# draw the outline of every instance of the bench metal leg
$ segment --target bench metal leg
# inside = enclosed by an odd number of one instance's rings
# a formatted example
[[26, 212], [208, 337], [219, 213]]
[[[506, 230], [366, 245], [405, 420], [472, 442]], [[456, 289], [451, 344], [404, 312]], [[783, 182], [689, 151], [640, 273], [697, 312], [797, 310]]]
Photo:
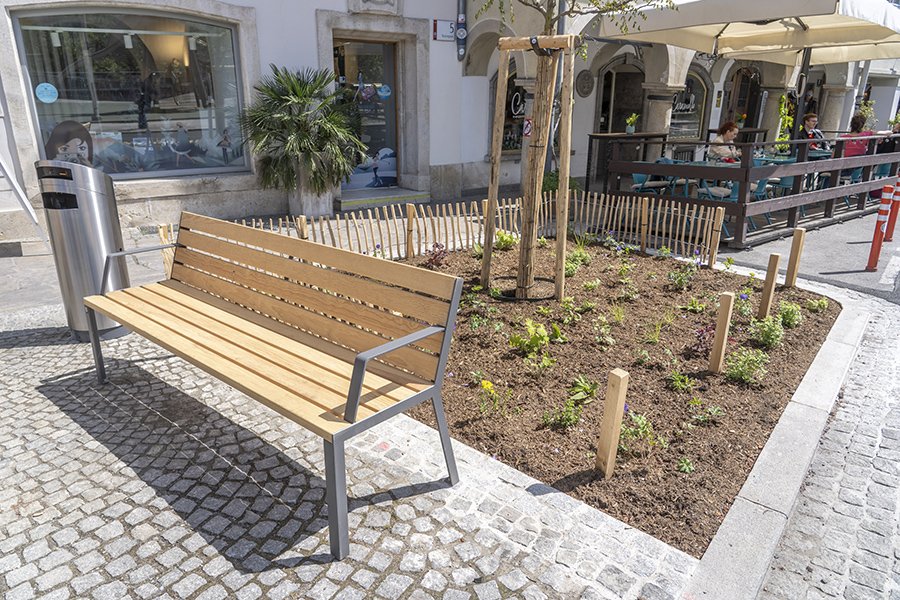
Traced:
[[87, 315], [89, 327], [89, 335], [99, 383], [104, 384], [108, 383], [102, 356], [98, 329], [97, 327], [95, 311], [91, 308], [85, 307]]
[[349, 554], [348, 507], [346, 480], [346, 471], [344, 445], [344, 441], [329, 442], [325, 439], [324, 446], [326, 477], [326, 498], [328, 509], [330, 548], [333, 555], [337, 560], [341, 560]]
[[457, 468], [452, 448], [451, 441], [442, 402], [440, 396], [433, 396], [432, 402], [436, 420], [449, 475], [451, 485], [455, 485], [459, 480]]

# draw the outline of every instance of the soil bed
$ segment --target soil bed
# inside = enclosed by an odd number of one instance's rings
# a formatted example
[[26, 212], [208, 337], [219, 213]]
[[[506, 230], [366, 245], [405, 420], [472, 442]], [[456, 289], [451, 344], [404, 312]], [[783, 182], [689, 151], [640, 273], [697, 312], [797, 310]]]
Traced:
[[[595, 303], [594, 309], [571, 313], [554, 300], [536, 302], [502, 299], [477, 288], [482, 264], [468, 252], [452, 252], [438, 269], [466, 279], [443, 395], [452, 436], [485, 453], [698, 558], [704, 552], [744, 482], [769, 435], [819, 349], [841, 309], [833, 300], [824, 312], [809, 312], [805, 304], [820, 297], [796, 288], [775, 288], [774, 314], [781, 300], [800, 304], [803, 320], [797, 328], [785, 329], [784, 342], [768, 352], [767, 374], [750, 386], [707, 371], [709, 355], [693, 350], [699, 329], [715, 324], [718, 293], [749, 289], [753, 317], [757, 313], [765, 273], [755, 279], [703, 268], [689, 278], [690, 289], [676, 290], [668, 275], [685, 267], [682, 261], [619, 251], [597, 244], [585, 247], [592, 260], [566, 281], [573, 308], [583, 308], [585, 302]], [[663, 440], [654, 445], [627, 440], [628, 452], [620, 448], [613, 477], [608, 481], [593, 467], [609, 370], [620, 367], [629, 373], [626, 425], [632, 425], [630, 413], [644, 416]], [[555, 323], [568, 342], [550, 342], [544, 349], [555, 362], [537, 377], [520, 350], [510, 345], [511, 334], [524, 335], [527, 318], [551, 331]], [[579, 420], [567, 428], [547, 426], [542, 417], [565, 407], [577, 375], [598, 384], [596, 399], [584, 405]], [[495, 286], [503, 293], [514, 294], [518, 247], [506, 252], [495, 251], [491, 271]], [[735, 313], [727, 354], [742, 347], [759, 348], [749, 335], [750, 317]], [[546, 248], [537, 248], [535, 274], [551, 278], [555, 258], [552, 239]], [[669, 379], [674, 370], [694, 380], [693, 391], [674, 392]], [[410, 412], [415, 418], [433, 426], [433, 414], [428, 403]], [[596, 341], [604, 317], [612, 340]], [[684, 308], [693, 299], [707, 307], [697, 314]], [[615, 306], [625, 309], [621, 324], [614, 323]], [[544, 283], [541, 296], [553, 295], [552, 284]], [[679, 471], [687, 459], [694, 470], [689, 473]], [[634, 298], [621, 298], [630, 285]], [[425, 266], [424, 257], [407, 262]], [[491, 382], [493, 395], [480, 382]], [[562, 322], [574, 313], [578, 321]]]

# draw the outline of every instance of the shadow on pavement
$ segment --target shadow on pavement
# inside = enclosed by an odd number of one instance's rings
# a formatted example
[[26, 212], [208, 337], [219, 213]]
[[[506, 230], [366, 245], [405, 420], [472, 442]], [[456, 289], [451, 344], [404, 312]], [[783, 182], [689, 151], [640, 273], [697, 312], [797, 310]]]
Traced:
[[[168, 385], [130, 361], [106, 360], [111, 384], [98, 385], [93, 367], [45, 381], [36, 389], [125, 464], [124, 473], [114, 473], [115, 463], [108, 468], [111, 478], [141, 478], [164, 503], [145, 503], [153, 518], [170, 506], [193, 531], [199, 534], [239, 571], [250, 573], [332, 561], [330, 553], [311, 554], [326, 542], [315, 535], [327, 528], [327, 509], [325, 505], [325, 480], [256, 434], [176, 388]], [[297, 445], [322, 441], [296, 438]], [[321, 449], [310, 458], [321, 461]], [[192, 533], [183, 527], [182, 538]], [[162, 536], [175, 544], [167, 531]]]

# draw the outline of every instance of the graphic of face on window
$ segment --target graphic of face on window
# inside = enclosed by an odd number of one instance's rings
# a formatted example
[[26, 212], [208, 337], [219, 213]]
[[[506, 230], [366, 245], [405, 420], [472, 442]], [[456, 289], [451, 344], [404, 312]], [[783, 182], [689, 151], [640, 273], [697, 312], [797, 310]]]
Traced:
[[64, 121], [54, 128], [45, 147], [46, 155], [48, 160], [57, 160], [81, 164], [87, 166], [93, 166], [92, 139], [87, 129], [79, 123], [72, 121]]

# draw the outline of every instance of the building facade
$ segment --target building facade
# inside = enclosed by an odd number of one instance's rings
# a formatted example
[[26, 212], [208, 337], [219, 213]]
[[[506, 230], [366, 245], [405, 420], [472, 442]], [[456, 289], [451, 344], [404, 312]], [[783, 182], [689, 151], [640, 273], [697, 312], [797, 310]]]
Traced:
[[[248, 0], [242, 5], [214, 0], [6, 0], [0, 22], [0, 153], [41, 217], [35, 160], [58, 159], [86, 163], [113, 176], [123, 226], [175, 222], [183, 209], [225, 218], [289, 213], [288, 195], [281, 190], [262, 190], [251, 156], [243, 145], [236, 117], [253, 96], [255, 84], [270, 73], [269, 64], [298, 70], [311, 67], [333, 70], [360, 109], [368, 152], [339, 194], [338, 208], [345, 210], [388, 201], [376, 188], [401, 189], [400, 196], [415, 201], [452, 198], [488, 186], [491, 129], [495, 119], [503, 119], [502, 187], [517, 189], [524, 164], [523, 130], [532, 108], [535, 61], [532, 52], [513, 52], [503, 114], [493, 115], [497, 81], [499, 36], [528, 36], [540, 30], [534, 11], [517, 6], [515, 21], [503, 25], [496, 7], [475, 18], [484, 0], [467, 0], [462, 15], [455, 0]], [[779, 124], [778, 98], [796, 86], [796, 69], [772, 64], [722, 59], [664, 45], [614, 43], [592, 38], [592, 18], [569, 20], [566, 30], [587, 36], [587, 53], [576, 61], [572, 175], [585, 175], [588, 132], [623, 132], [627, 115], [639, 113], [638, 131], [669, 131], [676, 153], [678, 140], [706, 141], [709, 130], [738, 114], [747, 114], [747, 125], [768, 129], [771, 140]], [[813, 66], [809, 80], [822, 130], [845, 130], [859, 93], [861, 64]], [[897, 111], [900, 64], [882, 60], [871, 64], [866, 88], [882, 128]], [[35, 237], [7, 181], [0, 181], [0, 241]]]

